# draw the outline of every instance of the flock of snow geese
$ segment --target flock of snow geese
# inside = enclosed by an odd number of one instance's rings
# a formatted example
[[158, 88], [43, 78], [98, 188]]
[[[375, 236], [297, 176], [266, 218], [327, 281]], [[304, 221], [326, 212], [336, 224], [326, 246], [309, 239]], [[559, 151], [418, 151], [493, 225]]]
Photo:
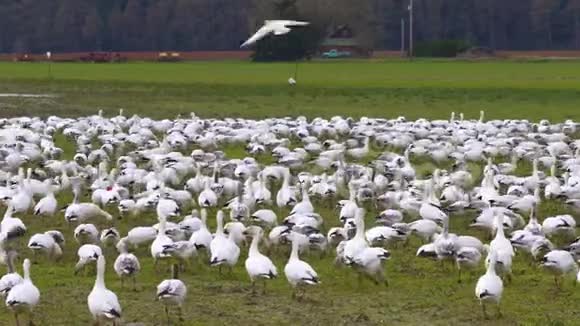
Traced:
[[[87, 272], [88, 266], [96, 265], [96, 280], [86, 302], [96, 324], [121, 323], [122, 307], [115, 293], [106, 287], [104, 247], [115, 247], [119, 254], [112, 267], [122, 282], [136, 283], [142, 266], [134, 248], [148, 246], [156, 272], [172, 266], [173, 276], [157, 285], [157, 298], [163, 305], [168, 318], [181, 314], [188, 287], [177, 275], [195, 261], [215, 266], [218, 274], [237, 265], [242, 250], [248, 253], [244, 264], [253, 292], [278, 276], [278, 269], [269, 257], [275, 247], [290, 246], [290, 255], [282, 272], [293, 290], [292, 297], [300, 301], [308, 287], [322, 282], [314, 268], [299, 256], [306, 252], [335, 252], [335, 262], [379, 284], [388, 285], [384, 265], [391, 256], [388, 248], [417, 236], [423, 243], [416, 255], [455, 264], [459, 272], [486, 264], [486, 272], [478, 280], [474, 290], [487, 318], [487, 305], [500, 306], [504, 283], [512, 280], [512, 261], [516, 254], [526, 255], [552, 273], [559, 288], [566, 277], [580, 283], [577, 260], [580, 256], [580, 239], [576, 239], [576, 221], [570, 214], [537, 219], [541, 201], [559, 201], [571, 212], [580, 210], [580, 140], [574, 139], [580, 125], [570, 121], [554, 124], [548, 121], [498, 120], [467, 120], [453, 114], [449, 120], [348, 118], [274, 118], [261, 120], [181, 118], [158, 121], [137, 116], [125, 117], [121, 111], [117, 117], [105, 118], [102, 114], [74, 119], [51, 116], [46, 119], [25, 117], [0, 120], [0, 200], [6, 208], [0, 227], [0, 263], [7, 266], [9, 272], [0, 278], [0, 293], [20, 326], [23, 316], [32, 321], [32, 313], [42, 294], [35, 285], [31, 259], [42, 264], [58, 263], [66, 248], [64, 231], [55, 229], [29, 235], [26, 224], [35, 222], [35, 216], [61, 217], [73, 225], [78, 257], [74, 272]], [[466, 211], [476, 212], [472, 227], [486, 230], [488, 245], [477, 237], [450, 233], [449, 217], [464, 218]], [[432, 161], [439, 167], [421, 179], [420, 166], [410, 161]], [[55, 141], [55, 136], [65, 137], [75, 145], [75, 153], [66, 153]], [[226, 148], [244, 148], [247, 158], [227, 158]], [[122, 235], [115, 225], [121, 217], [134, 227]], [[316, 209], [336, 205], [336, 216], [321, 216]], [[365, 212], [378, 212], [373, 227], [365, 228]], [[158, 216], [156, 225], [142, 225], [145, 214]], [[23, 276], [14, 269], [15, 259], [23, 258]], [[218, 225], [212, 234], [207, 221], [210, 212]], [[530, 174], [520, 167], [526, 165], [534, 167]], [[72, 193], [72, 202], [61, 202]], [[100, 232], [95, 224], [105, 227]]]

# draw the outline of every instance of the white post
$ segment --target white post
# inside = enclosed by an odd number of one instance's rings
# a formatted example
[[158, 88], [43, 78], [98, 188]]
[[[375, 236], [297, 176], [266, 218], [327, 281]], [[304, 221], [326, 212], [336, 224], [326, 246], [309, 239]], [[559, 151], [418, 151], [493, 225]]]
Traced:
[[52, 53], [49, 50], [47, 53], [46, 51], [46, 56], [48, 63], [48, 75], [49, 79], [52, 79], [52, 75], [51, 60]]
[[401, 56], [404, 57], [405, 55], [405, 37], [406, 39], [405, 30], [405, 19], [403, 18], [401, 18]]
[[413, 34], [413, 20], [414, 0], [410, 0], [410, 3], [408, 8], [409, 12], [409, 57], [412, 58], [414, 53], [414, 49], [413, 40], [414, 39]]

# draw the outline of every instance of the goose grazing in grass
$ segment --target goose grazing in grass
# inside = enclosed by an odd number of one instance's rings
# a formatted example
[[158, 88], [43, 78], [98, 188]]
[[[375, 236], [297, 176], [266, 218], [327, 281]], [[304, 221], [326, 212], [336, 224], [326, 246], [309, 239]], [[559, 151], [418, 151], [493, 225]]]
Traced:
[[543, 258], [541, 263], [544, 268], [554, 275], [554, 280], [557, 287], [559, 288], [560, 284], [559, 280], [563, 277], [569, 275], [578, 273], [578, 266], [575, 261], [573, 256], [570, 252], [562, 250], [553, 250], [546, 254]]
[[74, 237], [77, 242], [81, 245], [86, 244], [97, 244], [99, 241], [99, 232], [94, 224], [80, 224], [75, 228], [74, 233]]
[[263, 229], [257, 226], [250, 226], [244, 231], [244, 235], [253, 237], [250, 246], [248, 256], [245, 262], [245, 267], [252, 284], [252, 292], [255, 293], [255, 283], [257, 279], [263, 279], [263, 293], [265, 293], [267, 280], [270, 280], [277, 277], [277, 268], [268, 257], [260, 253], [258, 245], [263, 235]]
[[500, 277], [496, 273], [496, 253], [492, 250], [490, 253], [490, 261], [485, 274], [478, 279], [475, 290], [475, 297], [479, 300], [482, 307], [484, 318], [488, 318], [486, 306], [489, 304], [497, 304], [497, 312], [498, 316], [501, 316], [500, 303], [503, 291], [503, 283]]
[[170, 321], [169, 306], [177, 306], [178, 312], [178, 316], [180, 321], [184, 321], [182, 307], [184, 301], [185, 301], [187, 293], [187, 288], [183, 281], [180, 280], [178, 276], [179, 267], [176, 265], [172, 265], [172, 279], [167, 279], [162, 281], [157, 287], [156, 298], [164, 304], [164, 310], [169, 324]]
[[231, 270], [237, 262], [240, 254], [240, 249], [232, 239], [225, 235], [223, 225], [224, 214], [221, 210], [216, 214], [217, 228], [214, 237], [211, 241], [210, 246], [210, 254], [211, 252], [210, 263], [211, 266], [219, 266], [221, 273], [221, 267], [223, 264], [227, 265]]
[[119, 241], [120, 237], [120, 233], [119, 232], [116, 228], [112, 227], [113, 228], [103, 229], [101, 232], [100, 237], [100, 241], [102, 245], [106, 247], [107, 246], [115, 244]]
[[105, 256], [100, 255], [97, 260], [97, 274], [93, 289], [88, 296], [87, 301], [89, 310], [92, 315], [96, 325], [105, 324], [111, 322], [115, 325], [121, 320], [121, 316], [122, 310], [116, 294], [108, 289], [105, 284]]
[[153, 227], [147, 226], [149, 227], [136, 227], [130, 230], [125, 238], [127, 243], [135, 247], [146, 243], [150, 243], [156, 239], [157, 235], [157, 229]]
[[266, 227], [272, 227], [276, 225], [277, 223], [277, 217], [273, 210], [267, 209], [261, 209], [257, 211], [256, 211], [250, 216], [252, 220], [253, 221], [262, 225]]
[[[294, 240], [296, 233], [294, 231], [287, 237], [292, 243], [291, 255], [284, 269], [284, 273], [288, 281], [293, 288], [292, 298], [297, 298], [297, 291], [305, 285], [316, 285], [320, 283], [320, 281], [316, 272], [307, 262], [303, 261], [299, 258], [299, 242]], [[304, 290], [299, 298], [302, 298], [304, 294]]]
[[422, 219], [414, 221], [408, 224], [408, 226], [412, 234], [415, 234], [422, 239], [423, 242], [426, 242], [432, 239], [435, 234], [442, 232], [442, 228], [435, 222], [431, 220]]
[[114, 263], [114, 269], [116, 273], [119, 277], [121, 281], [121, 286], [124, 287], [124, 280], [127, 278], [132, 278], [133, 284], [133, 289], [136, 290], [136, 275], [140, 272], [141, 268], [140, 263], [137, 257], [133, 254], [128, 252], [126, 238], [123, 238], [118, 241], [116, 247], [119, 253], [119, 254]]
[[17, 255], [15, 251], [9, 251], [7, 254], [6, 263], [8, 272], [0, 278], [0, 297], [5, 300], [7, 296], [12, 288], [23, 281], [23, 278], [15, 271], [14, 266], [14, 260]]
[[89, 263], [97, 261], [98, 257], [102, 255], [102, 250], [99, 246], [92, 244], [85, 244], [80, 247], [77, 252], [79, 259], [76, 265], [75, 264], [75, 269], [74, 273], [75, 275]]
[[82, 223], [89, 219], [103, 217], [110, 222], [113, 218], [109, 213], [103, 210], [97, 205], [93, 203], [79, 203], [79, 196], [81, 195], [80, 182], [79, 178], [71, 179], [73, 186], [73, 202], [66, 207], [64, 217], [67, 222], [75, 222]]
[[575, 238], [575, 234], [576, 222], [574, 218], [570, 215], [557, 215], [559, 216], [549, 217], [543, 221], [542, 226], [543, 231], [546, 237], [561, 236], [571, 238]]
[[458, 283], [461, 283], [461, 275], [463, 269], [472, 270], [478, 267], [482, 257], [482, 253], [478, 248], [470, 247], [460, 247], [455, 254], [455, 260], [458, 271]]
[[17, 325], [20, 325], [19, 316], [22, 314], [29, 314], [29, 322], [32, 326], [32, 311], [38, 303], [40, 299], [40, 293], [37, 287], [33, 283], [30, 277], [30, 271], [31, 263], [29, 259], [25, 259], [23, 263], [23, 280], [10, 289], [5, 301], [7, 306], [14, 314]]
[[390, 252], [385, 249], [377, 247], [367, 247], [362, 250], [353, 260], [353, 266], [361, 273], [368, 275], [377, 285], [383, 283], [388, 286], [388, 281], [384, 275], [384, 268], [383, 264], [386, 260], [390, 259]]
[[40, 252], [46, 255], [50, 259], [59, 259], [62, 255], [62, 250], [59, 244], [56, 242], [54, 237], [47, 233], [40, 233], [32, 236], [28, 243], [28, 248], [32, 250], [34, 254], [35, 253]]

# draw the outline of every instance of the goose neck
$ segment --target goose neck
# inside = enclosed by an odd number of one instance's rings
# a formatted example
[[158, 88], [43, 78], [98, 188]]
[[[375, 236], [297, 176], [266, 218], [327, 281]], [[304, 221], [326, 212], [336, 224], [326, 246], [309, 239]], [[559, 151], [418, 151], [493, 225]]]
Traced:
[[292, 248], [291, 253], [290, 260], [299, 260], [299, 252], [298, 254], [299, 245], [298, 241], [294, 240], [292, 242]]
[[249, 251], [249, 256], [251, 256], [259, 254], [259, 247], [258, 247], [260, 239], [260, 235], [255, 235], [252, 240]]

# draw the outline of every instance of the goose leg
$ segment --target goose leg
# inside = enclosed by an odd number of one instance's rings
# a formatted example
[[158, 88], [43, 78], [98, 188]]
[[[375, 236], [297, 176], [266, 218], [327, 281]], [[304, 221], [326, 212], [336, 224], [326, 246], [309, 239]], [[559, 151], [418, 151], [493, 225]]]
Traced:
[[137, 291], [136, 281], [136, 277], [134, 274], [132, 277], [133, 289], [133, 291]]
[[255, 282], [253, 279], [251, 282], [251, 294], [254, 295], [256, 294], [256, 289]]
[[179, 305], [178, 308], [178, 313], [179, 321], [183, 322], [184, 321], [183, 312], [181, 305]]
[[486, 310], [486, 306], [483, 302], [481, 305], [482, 306], [482, 310], [484, 318], [484, 319], [488, 319], [487, 311]]
[[263, 290], [262, 294], [265, 295], [266, 293], [266, 286], [267, 280], [265, 279], [263, 279]]
[[166, 304], [164, 307], [164, 309], [168, 325], [169, 323], [170, 325], [170, 317], [168, 307]]
[[503, 317], [499, 303], [497, 305], [497, 317], [499, 318]]
[[462, 282], [461, 279], [461, 268], [458, 268], [458, 278], [457, 283], [461, 283]]
[[16, 313], [14, 313], [15, 320], [16, 324], [16, 326], [20, 326], [19, 317], [18, 319], [18, 314]]

